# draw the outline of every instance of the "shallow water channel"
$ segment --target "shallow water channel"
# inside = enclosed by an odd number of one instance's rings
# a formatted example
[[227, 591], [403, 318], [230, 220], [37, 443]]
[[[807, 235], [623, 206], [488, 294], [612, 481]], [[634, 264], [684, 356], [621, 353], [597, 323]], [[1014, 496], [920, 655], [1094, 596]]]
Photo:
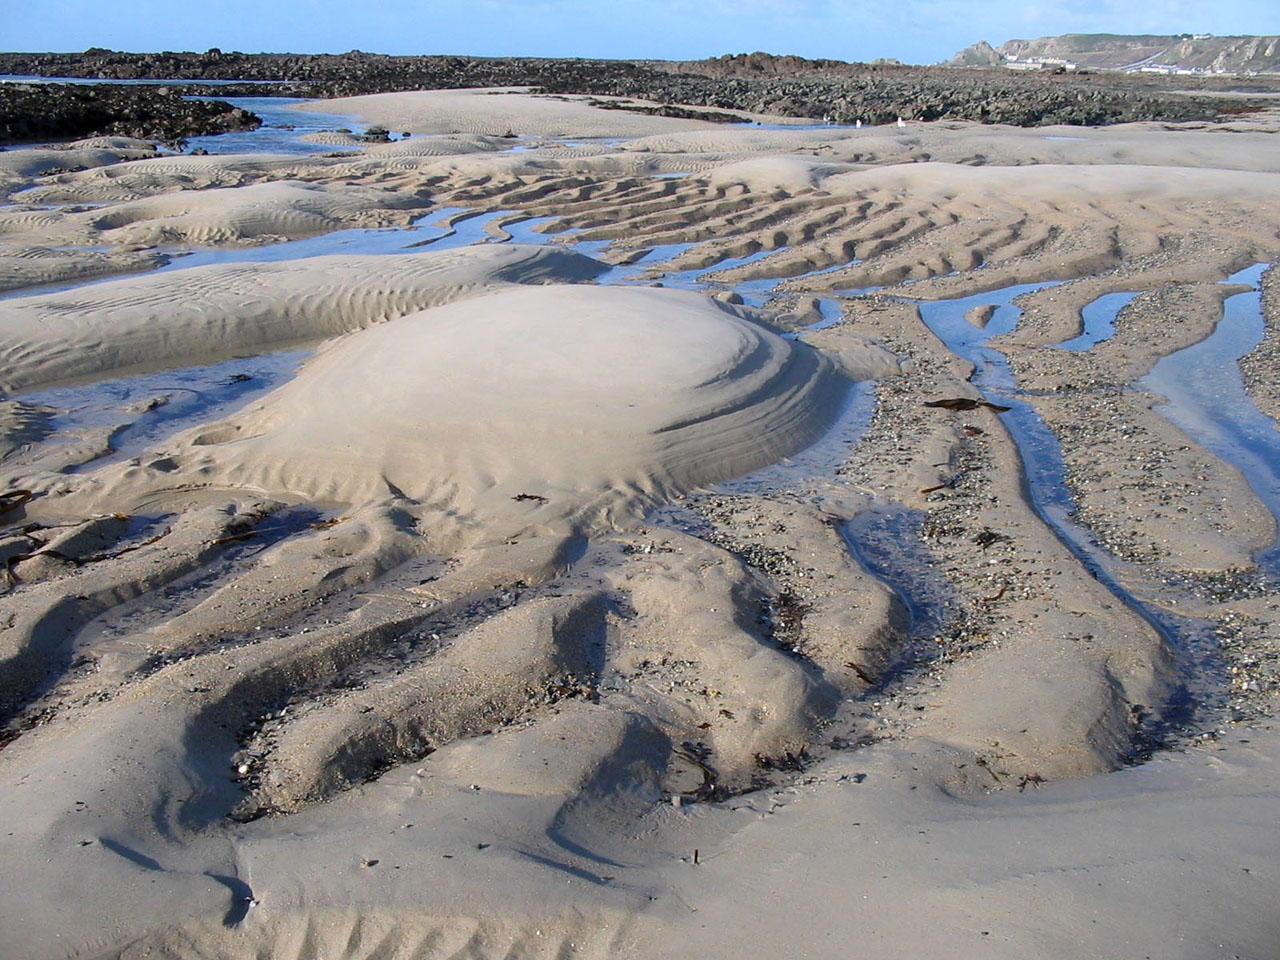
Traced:
[[[1221, 686], [1210, 677], [1215, 651], [1208, 623], [1171, 612], [1156, 594], [1140, 596], [1128, 584], [1142, 582], [1143, 577], [1098, 544], [1090, 532], [1072, 519], [1075, 503], [1065, 483], [1066, 470], [1057, 440], [1030, 404], [1020, 398], [1018, 386], [1003, 354], [988, 344], [992, 338], [1014, 329], [1022, 311], [1012, 302], [1021, 295], [1053, 283], [1015, 286], [959, 299], [918, 302], [922, 320], [951, 350], [976, 366], [971, 379], [988, 400], [1011, 408], [999, 415], [1018, 447], [1023, 466], [1025, 488], [1036, 512], [1095, 577], [1164, 636], [1180, 656], [1188, 710], [1198, 705], [1217, 705], [1222, 699]], [[1218, 456], [1241, 469], [1254, 490], [1273, 513], [1280, 511], [1280, 436], [1273, 421], [1262, 415], [1244, 390], [1237, 361], [1257, 344], [1263, 332], [1260, 295], [1256, 290], [1227, 299], [1223, 317], [1213, 335], [1160, 361], [1138, 387], [1166, 395], [1169, 404], [1155, 408]], [[1085, 308], [1085, 333], [1059, 347], [1084, 350], [1112, 335], [1117, 314], [1134, 294], [1111, 294]], [[998, 305], [987, 326], [978, 329], [965, 318], [971, 308], [987, 304]], [[1256, 284], [1267, 265], [1258, 263], [1223, 282]], [[1275, 546], [1257, 559], [1275, 574]]]
[[360, 147], [308, 142], [302, 139], [303, 135], [345, 129], [355, 134], [362, 134], [368, 127], [351, 115], [298, 110], [297, 105], [310, 101], [297, 98], [276, 97], [220, 98], [215, 94], [205, 97], [192, 97], [188, 99], [222, 100], [259, 116], [263, 123], [255, 130], [186, 138], [187, 150], [204, 149], [210, 154], [256, 153], [314, 154], [321, 153], [352, 152]]
[[[1261, 342], [1265, 329], [1259, 285], [1267, 264], [1257, 264], [1228, 277], [1224, 284], [1249, 284], [1255, 289], [1228, 298], [1223, 305], [1223, 317], [1210, 337], [1161, 359], [1137, 386], [1165, 397], [1168, 401], [1153, 408], [1203, 446], [1241, 471], [1256, 496], [1280, 519], [1280, 434], [1275, 421], [1261, 412], [1245, 388], [1238, 362]], [[1267, 573], [1280, 578], [1280, 539], [1254, 557]]]

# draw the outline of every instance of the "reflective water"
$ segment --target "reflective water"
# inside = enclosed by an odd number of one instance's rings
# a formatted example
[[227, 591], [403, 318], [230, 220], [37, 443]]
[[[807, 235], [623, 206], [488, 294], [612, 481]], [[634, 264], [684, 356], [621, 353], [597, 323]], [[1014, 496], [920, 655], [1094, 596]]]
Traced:
[[1118, 292], [1099, 297], [1084, 307], [1081, 312], [1083, 327], [1082, 333], [1076, 337], [1058, 344], [1059, 348], [1075, 352], [1085, 351], [1096, 344], [1110, 339], [1114, 334], [1115, 321], [1121, 309], [1132, 301], [1138, 294], [1134, 292]]
[[844, 524], [841, 531], [851, 552], [861, 565], [894, 591], [909, 615], [909, 634], [913, 637], [936, 635], [947, 627], [954, 592], [935, 564], [920, 535], [924, 514], [899, 505], [866, 511]]
[[[1168, 402], [1153, 408], [1217, 456], [1239, 469], [1256, 495], [1276, 517], [1280, 517], [1280, 434], [1276, 422], [1261, 412], [1245, 388], [1238, 361], [1256, 347], [1266, 331], [1258, 286], [1267, 264], [1256, 264], [1233, 275], [1223, 283], [1247, 283], [1256, 289], [1227, 298], [1223, 305], [1223, 316], [1209, 338], [1161, 359], [1138, 386], [1167, 398]], [[1254, 558], [1270, 572], [1280, 576], [1280, 541]]]
[[[1110, 556], [1092, 540], [1091, 535], [1071, 519], [1075, 501], [1065, 483], [1066, 469], [1058, 442], [1031, 405], [1019, 398], [1017, 383], [1002, 353], [986, 344], [994, 337], [1014, 329], [1022, 312], [1012, 301], [1024, 294], [1056, 283], [1023, 284], [959, 299], [919, 302], [922, 320], [952, 351], [975, 365], [970, 381], [991, 401], [1011, 409], [999, 415], [1017, 443], [1023, 464], [1024, 484], [1035, 509], [1094, 574], [1104, 578]], [[998, 307], [986, 326], [981, 329], [968, 322], [965, 315], [971, 308], [991, 303]]]
[[[1254, 289], [1225, 299], [1222, 318], [1206, 339], [1160, 359], [1137, 387], [1164, 396], [1167, 402], [1153, 407], [1202, 446], [1241, 471], [1255, 494], [1275, 516], [1280, 517], [1280, 433], [1274, 420], [1260, 412], [1244, 385], [1238, 361], [1257, 346], [1265, 332], [1259, 285], [1268, 265], [1260, 262], [1239, 271], [1221, 282], [1228, 285], [1246, 284]], [[1118, 312], [1137, 296], [1136, 292], [1106, 294], [1090, 303], [1082, 312], [1084, 333], [1057, 346], [1081, 352], [1112, 337]], [[1254, 559], [1270, 573], [1280, 575], [1280, 539]]]
[[259, 116], [263, 123], [255, 130], [187, 138], [187, 150], [203, 149], [212, 154], [264, 153], [305, 155], [357, 151], [360, 147], [306, 142], [301, 138], [307, 134], [346, 129], [356, 134], [363, 133], [368, 127], [352, 115], [298, 110], [297, 106], [311, 101], [303, 99], [280, 97], [219, 98], [215, 96], [187, 98], [205, 100], [220, 99]]
[[[999, 415], [1015, 441], [1023, 464], [1025, 489], [1037, 512], [1089, 571], [1124, 603], [1146, 620], [1182, 655], [1183, 677], [1190, 696], [1179, 704], [1186, 709], [1190, 703], [1216, 705], [1223, 695], [1205, 667], [1214, 660], [1216, 648], [1206, 622], [1173, 614], [1157, 601], [1138, 597], [1121, 580], [1126, 566], [1098, 544], [1089, 531], [1072, 520], [1074, 501], [1064, 481], [1065, 467], [1058, 442], [1031, 405], [1018, 398], [1017, 385], [1002, 353], [986, 345], [990, 338], [1013, 328], [1020, 311], [1011, 301], [1019, 295], [1046, 285], [1022, 285], [963, 299], [919, 303], [922, 320], [952, 350], [976, 365], [971, 380], [989, 400], [1012, 408]], [[1179, 399], [1177, 404], [1190, 425], [1213, 421], [1219, 436], [1225, 438], [1214, 451], [1230, 462], [1250, 463], [1261, 472], [1263, 489], [1255, 488], [1274, 513], [1280, 505], [1275, 480], [1280, 450], [1275, 444], [1276, 424], [1264, 418], [1265, 424], [1248, 417], [1253, 402], [1245, 402], [1238, 368], [1224, 359], [1243, 355], [1261, 334], [1261, 319], [1256, 292], [1231, 298], [1240, 302], [1226, 311], [1240, 319], [1229, 324], [1216, 346], [1208, 340], [1175, 354], [1155, 381], [1144, 380], [1139, 385], [1149, 390], [1157, 382]], [[994, 302], [1000, 305], [986, 329], [978, 329], [963, 318], [971, 306]], [[1192, 370], [1203, 370], [1215, 367], [1221, 383], [1220, 394], [1203, 387]], [[1256, 281], [1264, 264], [1231, 277], [1231, 282]], [[1274, 565], [1275, 549], [1263, 560]], [[1249, 420], [1249, 427], [1241, 426], [1241, 416]], [[1267, 427], [1272, 434], [1261, 439]]]

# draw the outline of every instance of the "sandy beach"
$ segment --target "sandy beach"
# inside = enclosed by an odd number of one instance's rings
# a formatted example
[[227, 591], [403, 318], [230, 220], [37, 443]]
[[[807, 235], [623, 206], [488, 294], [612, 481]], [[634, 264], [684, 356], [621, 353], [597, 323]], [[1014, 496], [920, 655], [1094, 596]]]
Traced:
[[[66, 958], [843, 958], [1280, 957], [1280, 555], [1276, 549], [1280, 108], [1214, 122], [1027, 128], [959, 123], [824, 128], [747, 114], [734, 126], [605, 108], [608, 100], [503, 89], [378, 94], [305, 105], [395, 131], [391, 143], [307, 133], [333, 153], [173, 155], [121, 137], [0, 153], [0, 842], [0, 953], [18, 960]], [[1210, 338], [1235, 338], [1192, 364]]]

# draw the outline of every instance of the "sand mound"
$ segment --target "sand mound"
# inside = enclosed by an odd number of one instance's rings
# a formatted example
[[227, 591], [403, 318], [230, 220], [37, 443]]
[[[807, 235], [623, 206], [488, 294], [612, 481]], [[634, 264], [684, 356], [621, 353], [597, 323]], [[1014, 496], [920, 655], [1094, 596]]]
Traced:
[[774, 156], [765, 158], [755, 158], [717, 167], [707, 178], [711, 186], [720, 189], [742, 184], [754, 192], [780, 192], [788, 195], [821, 186], [824, 181], [836, 175], [851, 172], [847, 164], [834, 164], [800, 157]]
[[825, 428], [844, 392], [830, 362], [807, 347], [784, 340], [729, 307], [696, 294], [664, 290], [559, 286], [507, 291], [401, 318], [339, 342], [312, 361], [296, 380], [240, 415], [189, 436], [186, 449], [156, 469], [134, 468], [128, 482], [156, 488], [198, 484], [272, 491], [313, 500], [358, 503], [400, 495], [457, 513], [555, 517], [604, 516], [749, 471], [806, 446]]
[[123, 138], [95, 138], [90, 140], [77, 141], [61, 147], [46, 147], [0, 151], [0, 182], [47, 175], [56, 172], [71, 171], [119, 163], [120, 161], [156, 156], [155, 145], [150, 142]]
[[167, 258], [158, 252], [140, 252], [81, 250], [72, 250], [43, 247], [16, 247], [0, 246], [0, 291], [11, 290], [37, 285], [88, 279], [93, 277], [151, 269], [163, 265]]
[[33, 203], [113, 203], [182, 190], [199, 190], [215, 187], [233, 187], [265, 179], [298, 178], [306, 172], [313, 173], [332, 161], [321, 158], [303, 158], [263, 154], [163, 156], [100, 167], [59, 175], [23, 193], [23, 199]]
[[389, 129], [433, 134], [470, 133], [501, 137], [507, 132], [544, 137], [636, 137], [682, 130], [715, 129], [715, 123], [651, 116], [590, 106], [585, 97], [535, 96], [517, 87], [403, 92], [351, 97], [300, 105], [300, 109], [359, 116], [365, 122], [379, 124]]
[[378, 225], [405, 220], [391, 213], [422, 206], [418, 198], [359, 188], [329, 188], [293, 182], [252, 185], [230, 191], [212, 190], [190, 191], [148, 198], [114, 206], [86, 216], [92, 227], [103, 231], [104, 238], [118, 244], [192, 243], [200, 244], [235, 243], [255, 240], [304, 237], [371, 220]]
[[448, 156], [510, 149], [511, 141], [505, 138], [470, 135], [442, 135], [410, 138], [381, 144], [366, 145], [365, 156], [378, 158]]
[[[399, 153], [388, 156], [370, 156], [366, 153], [354, 154], [332, 172], [354, 176], [384, 175], [389, 171], [410, 172], [419, 178], [425, 178], [428, 187], [444, 180], [470, 184], [470, 201], [489, 195], [498, 195], [530, 178], [542, 178], [554, 175], [579, 178], [584, 170], [596, 170], [596, 161], [606, 161], [602, 168], [609, 172], [634, 169], [641, 170], [651, 165], [648, 161], [630, 162], [616, 154], [579, 161], [561, 159], [554, 151], [531, 150], [511, 152], [432, 154]], [[609, 163], [620, 159], [623, 163]]]
[[833, 135], [827, 142], [833, 158], [857, 162], [883, 164], [916, 162], [930, 160], [964, 164], [1004, 166], [1042, 164], [1109, 165], [1118, 164], [1273, 171], [1273, 133], [1258, 131], [1240, 132], [1221, 127], [1198, 130], [1175, 128], [1162, 124], [1124, 124], [1099, 127], [1061, 126], [1030, 128], [959, 123], [916, 124], [903, 134], [892, 128], [865, 128], [854, 134]]
[[217, 265], [107, 282], [87, 289], [0, 302], [0, 322], [7, 332], [0, 354], [5, 368], [0, 388], [13, 391], [118, 373], [187, 365], [310, 342], [511, 283], [564, 282], [589, 279], [604, 269], [600, 263], [562, 249], [511, 245], [494, 245], [462, 250], [388, 256], [328, 256], [290, 262]]
[[91, 148], [124, 151], [138, 151], [155, 152], [157, 145], [153, 141], [131, 137], [117, 136], [97, 136], [74, 141], [66, 146], [72, 149]]
[[16, 205], [8, 210], [0, 210], [0, 235], [7, 238], [29, 236], [34, 247], [48, 241], [67, 241], [75, 239], [88, 243], [88, 232], [76, 227], [68, 214], [38, 206]]
[[740, 126], [715, 125], [694, 131], [682, 131], [663, 133], [631, 140], [620, 148], [629, 151], [681, 154], [748, 155], [754, 153], [780, 154], [806, 152], [838, 142], [852, 136], [852, 132], [845, 130], [779, 130]]
[[[181, 179], [168, 174], [141, 192], [156, 194], [95, 209], [53, 210], [29, 209], [0, 212], [0, 234], [43, 242], [90, 245], [106, 242], [121, 245], [187, 244], [196, 245], [261, 243], [312, 236], [344, 227], [407, 224], [412, 219], [408, 211], [425, 206], [414, 192], [393, 192], [375, 188], [351, 186], [323, 186], [291, 181], [257, 183], [241, 187], [204, 189], [205, 184], [188, 183], [185, 190]], [[120, 191], [118, 184], [97, 195]]]
[[969, 167], [945, 163], [928, 162], [890, 166], [839, 174], [824, 181], [824, 187], [834, 193], [860, 193], [864, 191], [897, 191], [914, 195], [924, 192], [930, 200], [975, 199], [982, 194], [992, 197], [1013, 196], [1066, 206], [1070, 202], [1164, 201], [1169, 207], [1183, 200], [1238, 200], [1242, 194], [1251, 194], [1259, 202], [1280, 197], [1280, 174], [1263, 174], [1241, 171], [1219, 170], [1208, 176], [1201, 170], [1137, 165], [1092, 166], [1038, 165], [1017, 168]]
[[365, 141], [349, 132], [330, 130], [325, 130], [304, 134], [298, 138], [303, 142], [329, 146], [348, 147], [360, 147], [365, 145]]
[[328, 145], [358, 147], [363, 148], [363, 155], [369, 157], [444, 156], [509, 149], [512, 143], [509, 138], [461, 134], [427, 136], [382, 142], [366, 140], [352, 133], [340, 131], [321, 131], [302, 135], [300, 139], [306, 142]]

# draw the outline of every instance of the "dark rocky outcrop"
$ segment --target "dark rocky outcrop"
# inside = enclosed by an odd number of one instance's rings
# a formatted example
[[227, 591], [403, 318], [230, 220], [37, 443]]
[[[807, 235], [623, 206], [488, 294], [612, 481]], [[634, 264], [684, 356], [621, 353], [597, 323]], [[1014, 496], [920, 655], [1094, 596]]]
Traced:
[[1097, 77], [1066, 77], [1012, 74], [1006, 71], [964, 71], [910, 67], [850, 65], [838, 69], [822, 68], [768, 76], [707, 75], [693, 70], [701, 65], [682, 64], [678, 72], [649, 70], [641, 74], [614, 73], [590, 79], [590, 88], [553, 79], [542, 86], [551, 91], [620, 95], [718, 109], [736, 109], [845, 123], [855, 122], [888, 123], [900, 116], [909, 120], [969, 120], [1030, 126], [1049, 124], [1102, 124], [1131, 121], [1208, 119], [1219, 114], [1221, 104], [1169, 93], [1139, 84], [1112, 85]]
[[[353, 51], [342, 55], [243, 54], [223, 52], [135, 54], [90, 49], [83, 54], [0, 54], [0, 73], [132, 79], [261, 81], [215, 88], [221, 96], [274, 95], [325, 97], [406, 90], [496, 86], [529, 86], [553, 93], [621, 96], [658, 102], [660, 113], [694, 108], [698, 116], [732, 109], [841, 122], [887, 122], [899, 117], [921, 120], [971, 120], [1022, 125], [1095, 124], [1145, 120], [1206, 120], [1222, 114], [1225, 101], [1188, 95], [1187, 91], [1226, 89], [1211, 79], [1152, 76], [1016, 74], [1003, 69], [969, 70], [817, 60], [753, 53], [692, 62], [571, 60], [525, 58], [393, 57]], [[1235, 113], [1253, 106], [1233, 99], [1230, 109]]]
[[186, 100], [179, 92], [165, 87], [145, 86], [0, 83], [0, 143], [76, 139], [95, 136], [123, 136], [171, 142], [186, 137], [257, 128], [260, 118], [223, 101]]

